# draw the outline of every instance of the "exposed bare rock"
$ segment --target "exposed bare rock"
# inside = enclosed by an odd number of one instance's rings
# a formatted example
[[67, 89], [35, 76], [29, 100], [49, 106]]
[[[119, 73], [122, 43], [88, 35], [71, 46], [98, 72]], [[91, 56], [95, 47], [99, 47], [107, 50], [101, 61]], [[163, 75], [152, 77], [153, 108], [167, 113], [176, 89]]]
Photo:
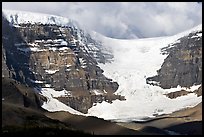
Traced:
[[172, 92], [165, 95], [168, 97], [172, 99], [182, 96], [184, 96], [190, 93], [193, 93], [185, 90], [181, 90], [181, 91]]
[[166, 96], [172, 99], [182, 96], [188, 95], [189, 93], [193, 93], [197, 94], [198, 98], [200, 96], [202, 96], [202, 86], [200, 86], [197, 90], [191, 91], [182, 90], [174, 92], [173, 92], [166, 94]]
[[197, 89], [199, 90], [195, 90], [194, 93], [196, 93], [198, 97], [201, 96], [202, 96], [202, 85]]
[[[103, 70], [98, 66], [98, 62], [106, 62], [111, 56], [102, 52], [100, 43], [92, 39], [89, 34], [85, 33], [81, 30], [72, 26], [59, 26], [52, 24], [43, 24], [37, 23], [33, 24], [29, 23], [23, 24], [18, 24], [17, 28], [10, 24], [3, 17], [3, 30], [2, 37], [4, 38], [2, 43], [2, 62], [3, 66], [2, 69], [3, 73], [2, 77], [9, 77], [32, 87], [45, 88], [52, 88], [58, 91], [64, 90], [71, 91], [71, 95], [65, 103], [76, 109], [83, 112], [87, 112], [87, 109], [97, 102], [95, 99], [91, 99], [95, 93], [90, 92], [93, 90], [97, 90], [102, 93], [97, 98], [102, 101], [108, 100], [105, 98], [110, 98], [110, 100], [120, 99], [122, 98], [113, 94], [118, 88], [118, 84], [107, 78], [102, 74]], [[79, 101], [74, 97], [80, 98], [80, 101], [88, 99], [88, 103], [81, 103], [79, 107]], [[66, 103], [71, 101], [73, 103]]]
[[181, 38], [176, 41], [175, 43], [171, 44], [167, 47], [162, 49], [162, 54], [168, 54], [167, 58], [164, 61], [164, 62], [159, 70], [157, 71], [158, 75], [151, 77], [147, 78], [147, 83], [152, 84], [150, 83], [154, 83], [150, 81], [156, 81], [157, 85], [165, 89], [177, 87], [179, 85], [183, 87], [189, 87], [193, 85], [197, 85], [202, 83], [202, 31], [198, 31], [198, 32], [191, 33], [187, 36]]

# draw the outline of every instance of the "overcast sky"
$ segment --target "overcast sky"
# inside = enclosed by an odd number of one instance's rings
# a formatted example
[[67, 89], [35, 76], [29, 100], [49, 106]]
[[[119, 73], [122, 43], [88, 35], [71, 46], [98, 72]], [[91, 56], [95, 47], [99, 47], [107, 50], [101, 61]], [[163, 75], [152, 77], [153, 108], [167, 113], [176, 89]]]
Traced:
[[107, 36], [118, 38], [150, 37], [169, 35], [172, 35], [177, 33], [191, 28], [197, 25], [202, 23], [202, 3], [192, 2], [162, 2], [123, 2], [2, 2], [2, 9], [8, 9], [30, 11], [58, 15], [67, 17], [75, 20], [89, 29], [94, 30]]

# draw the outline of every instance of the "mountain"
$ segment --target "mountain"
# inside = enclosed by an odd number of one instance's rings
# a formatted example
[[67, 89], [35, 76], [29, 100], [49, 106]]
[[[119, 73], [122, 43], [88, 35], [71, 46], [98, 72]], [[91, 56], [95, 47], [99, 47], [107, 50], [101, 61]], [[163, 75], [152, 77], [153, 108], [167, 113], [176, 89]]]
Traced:
[[[35, 14], [24, 12], [7, 11], [4, 11], [5, 19], [2, 15], [3, 25], [3, 30], [2, 34], [3, 38], [3, 52], [2, 56], [4, 65], [2, 69], [4, 77], [9, 77], [33, 87], [41, 94], [51, 99], [52, 98], [51, 94], [60, 101], [75, 109], [84, 113], [94, 104], [92, 103], [100, 102], [104, 100], [110, 102], [115, 99], [122, 98], [122, 97], [112, 94], [117, 90], [118, 86], [116, 82], [112, 82], [112, 80], [107, 78], [102, 74], [103, 70], [98, 67], [98, 62], [104, 63], [109, 61], [112, 57], [107, 51], [101, 52], [102, 48], [100, 43], [92, 39], [89, 34], [80, 29], [71, 21], [65, 18], [50, 15], [50, 16], [42, 14]], [[52, 110], [53, 101], [47, 101], [42, 107]], [[80, 104], [84, 101], [83, 105]]]
[[[59, 111], [64, 111], [66, 116], [68, 112], [78, 116], [84, 117], [93, 116], [114, 122], [124, 122], [147, 121], [151, 120], [159, 116], [168, 114], [186, 108], [195, 106], [202, 102], [202, 24], [196, 27], [173, 36], [129, 40], [109, 38], [97, 33], [80, 27], [77, 22], [66, 18], [52, 15], [19, 11], [3, 10], [2, 15], [2, 81], [5, 82], [4, 87], [5, 89], [2, 95], [2, 102], [10, 103], [20, 105], [19, 109], [27, 107], [39, 112], [44, 116], [46, 111], [55, 112], [60, 115]], [[52, 113], [45, 116], [49, 118], [55, 115]], [[14, 86], [10, 81], [14, 81], [19, 86]], [[64, 122], [59, 116], [53, 117]], [[4, 111], [5, 115], [13, 112], [9, 111]], [[27, 89], [22, 92], [19, 88]], [[22, 113], [20, 111], [17, 115]]]

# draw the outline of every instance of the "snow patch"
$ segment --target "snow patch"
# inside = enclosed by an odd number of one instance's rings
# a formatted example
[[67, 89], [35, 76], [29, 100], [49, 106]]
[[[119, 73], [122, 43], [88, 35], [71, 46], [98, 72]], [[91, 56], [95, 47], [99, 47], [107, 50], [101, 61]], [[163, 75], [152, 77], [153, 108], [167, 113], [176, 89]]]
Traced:
[[56, 70], [45, 70], [45, 72], [49, 74], [53, 74], [57, 72], [58, 71], [60, 70], [58, 69]]
[[40, 84], [45, 82], [43, 81], [35, 80], [29, 79], [31, 82]]
[[49, 88], [50, 86], [51, 88], [51, 84], [45, 84], [44, 86]]
[[67, 47], [60, 47], [59, 49], [60, 51], [69, 50], [69, 48]]
[[60, 91], [57, 91], [52, 88], [42, 88], [41, 91], [42, 93], [46, 93], [49, 92], [50, 93], [52, 97], [63, 97], [70, 96], [71, 95], [71, 91], [68, 91], [64, 89]]
[[197, 85], [194, 85], [189, 88], [185, 87], [181, 87], [179, 84], [176, 88], [164, 89], [165, 94], [166, 93], [171, 93], [172, 92], [184, 90], [189, 92], [193, 92], [193, 91], [198, 89], [201, 85], [201, 84]]
[[65, 41], [62, 41], [61, 44], [63, 46], [67, 46], [69, 44]]
[[52, 97], [54, 96], [52, 95], [57, 96], [61, 95], [64, 94], [62, 95], [66, 94], [64, 90], [59, 92], [60, 93], [56, 93], [59, 91], [56, 91], [50, 88], [42, 88], [42, 90], [38, 91], [39, 93], [47, 98], [47, 102], [44, 102], [42, 106], [41, 107], [51, 112], [62, 111], [66, 111], [73, 114], [80, 115], [84, 115], [84, 116], [86, 115], [82, 113], [73, 109], [70, 107], [64, 104], [58, 100]]
[[103, 93], [101, 91], [97, 89], [92, 89], [94, 90], [90, 90], [90, 93], [92, 93], [96, 95], [103, 95]]

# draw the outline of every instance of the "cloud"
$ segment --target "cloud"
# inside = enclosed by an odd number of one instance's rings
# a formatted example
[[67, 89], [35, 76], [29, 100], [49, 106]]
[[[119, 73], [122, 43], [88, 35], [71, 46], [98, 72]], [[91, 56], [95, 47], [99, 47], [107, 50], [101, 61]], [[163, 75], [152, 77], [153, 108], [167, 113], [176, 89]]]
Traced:
[[31, 2], [3, 2], [2, 7], [7, 9], [22, 10], [46, 13], [64, 16], [75, 20], [85, 27], [96, 31], [110, 37], [121, 38], [125, 38], [146, 37], [151, 37], [167, 35], [172, 35], [193, 27], [197, 25], [202, 23], [202, 3], [192, 2], [128, 2]]

